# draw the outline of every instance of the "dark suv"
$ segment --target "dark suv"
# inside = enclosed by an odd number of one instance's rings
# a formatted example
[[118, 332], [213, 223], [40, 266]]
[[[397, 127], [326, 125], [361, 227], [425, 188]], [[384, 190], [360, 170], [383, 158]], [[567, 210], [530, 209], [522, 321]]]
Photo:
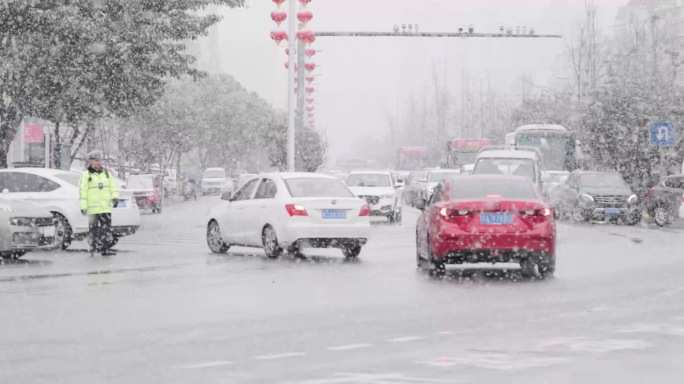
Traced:
[[657, 225], [664, 226], [672, 223], [679, 215], [680, 207], [684, 198], [684, 175], [676, 175], [661, 178], [657, 184], [653, 188], [649, 189], [648, 194], [645, 199], [644, 204], [646, 211], [654, 220]]
[[569, 215], [574, 221], [606, 220], [615, 221], [620, 220], [629, 225], [635, 225], [641, 220], [641, 214], [638, 204], [638, 199], [621, 175], [616, 172], [591, 172], [578, 170], [571, 173], [566, 182], [561, 185], [561, 198], [556, 209], [560, 210], [559, 216], [563, 217]]

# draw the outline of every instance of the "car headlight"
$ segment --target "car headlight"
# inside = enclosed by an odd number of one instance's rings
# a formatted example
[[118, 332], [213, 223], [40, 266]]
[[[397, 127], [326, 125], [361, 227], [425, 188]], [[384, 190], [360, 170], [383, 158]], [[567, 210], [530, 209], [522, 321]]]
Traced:
[[388, 194], [386, 195], [382, 195], [378, 197], [381, 199], [389, 199], [394, 197], [394, 195], [392, 194]]
[[593, 197], [590, 195], [585, 193], [581, 195], [581, 199], [586, 202], [593, 202], [595, 201]]
[[632, 194], [627, 200], [628, 203], [630, 204], [634, 204], [638, 202], [638, 197], [636, 195]]
[[433, 193], [435, 188], [436, 187], [429, 187], [428, 190], [429, 193]]

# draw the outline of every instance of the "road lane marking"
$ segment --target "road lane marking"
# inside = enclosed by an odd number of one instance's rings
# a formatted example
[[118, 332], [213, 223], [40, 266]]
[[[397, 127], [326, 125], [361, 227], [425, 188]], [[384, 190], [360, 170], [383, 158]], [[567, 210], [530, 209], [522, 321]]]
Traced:
[[306, 355], [305, 353], [297, 352], [287, 352], [289, 353], [285, 353], [270, 355], [265, 355], [254, 357], [254, 359], [261, 360], [273, 360], [289, 358], [305, 356]]
[[426, 339], [424, 337], [420, 336], [408, 336], [406, 337], [395, 338], [393, 339], [387, 340], [387, 342], [394, 343], [402, 343], [420, 340]]
[[214, 362], [209, 362], [193, 364], [182, 366], [181, 365], [180, 369], [199, 369], [217, 367], [221, 366], [225, 366], [234, 364], [234, 362], [230, 361], [216, 361]]
[[349, 345], [346, 345], [331, 347], [328, 348], [329, 351], [344, 351], [358, 349], [371, 347], [374, 345], [370, 344], [353, 344]]

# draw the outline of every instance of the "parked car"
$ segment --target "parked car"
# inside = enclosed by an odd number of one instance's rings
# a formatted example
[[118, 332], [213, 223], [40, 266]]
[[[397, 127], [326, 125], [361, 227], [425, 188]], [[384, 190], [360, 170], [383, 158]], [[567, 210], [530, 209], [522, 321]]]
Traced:
[[538, 152], [519, 149], [496, 149], [499, 147], [490, 147], [482, 150], [478, 155], [472, 175], [501, 175], [520, 176], [528, 178], [535, 186], [540, 193], [543, 191], [542, 182], [542, 172], [544, 168], [541, 156]]
[[[0, 169], [0, 190], [8, 189], [8, 200], [24, 200], [45, 208], [51, 212], [56, 221], [55, 243], [63, 249], [68, 248], [74, 240], [82, 240], [86, 238], [89, 231], [88, 218], [80, 213], [79, 190], [80, 172], [39, 168], [17, 168], [13, 169]], [[118, 242], [121, 237], [136, 233], [140, 225], [140, 215], [136, 204], [132, 204], [132, 194], [126, 190], [120, 190], [120, 196], [117, 208], [112, 209], [112, 229], [114, 237], [113, 242]]]
[[424, 183], [421, 183], [421, 189], [419, 195], [419, 199], [429, 200], [439, 182], [445, 179], [457, 176], [461, 174], [460, 170], [448, 169], [437, 169], [428, 171], [426, 178]]
[[208, 168], [202, 173], [201, 188], [202, 195], [213, 194], [219, 194], [231, 191], [231, 184], [224, 168]]
[[402, 223], [402, 215], [401, 194], [399, 190], [399, 186], [395, 184], [390, 172], [386, 171], [355, 171], [350, 173], [346, 181], [346, 185], [354, 194], [368, 203], [371, 208], [371, 216], [378, 217], [386, 217], [390, 223]]
[[566, 183], [561, 184], [561, 197], [560, 204], [557, 208], [561, 217], [568, 215], [575, 221], [605, 220], [614, 221], [620, 220], [629, 225], [636, 225], [641, 219], [641, 212], [638, 205], [638, 199], [621, 175], [616, 172], [592, 172], [576, 170], [571, 173]]
[[285, 251], [297, 253], [304, 247], [308, 246], [318, 248], [340, 248], [346, 258], [357, 258], [367, 241], [370, 229], [370, 207], [352, 193], [340, 180], [328, 175], [308, 173], [266, 173], [254, 177], [232, 195], [226, 191], [220, 198], [225, 201], [210, 211], [207, 227], [207, 244], [213, 253], [226, 253], [231, 246], [263, 247], [268, 258], [278, 258]]
[[648, 193], [643, 204], [647, 212], [654, 220], [657, 225], [662, 226], [670, 224], [680, 216], [680, 211], [684, 197], [684, 175], [675, 175], [661, 178], [655, 186], [647, 191]]
[[131, 192], [139, 209], [143, 209], [150, 210], [154, 213], [162, 213], [164, 195], [162, 187], [161, 177], [153, 174], [144, 174], [142, 175], [133, 175], [129, 176], [126, 185], [126, 189]]
[[551, 208], [545, 203], [528, 177], [502, 176], [465, 176], [445, 180], [439, 183], [430, 201], [419, 199], [415, 206], [422, 211], [417, 223], [417, 265], [426, 269], [432, 274], [443, 275], [447, 264], [478, 263], [519, 263], [525, 275], [546, 278], [553, 276], [555, 270], [556, 230]]
[[0, 199], [0, 258], [7, 259], [13, 259], [23, 257], [27, 252], [51, 250], [59, 246], [54, 240], [56, 230], [55, 219], [49, 210], [32, 203], [9, 199], [9, 193], [6, 189]]

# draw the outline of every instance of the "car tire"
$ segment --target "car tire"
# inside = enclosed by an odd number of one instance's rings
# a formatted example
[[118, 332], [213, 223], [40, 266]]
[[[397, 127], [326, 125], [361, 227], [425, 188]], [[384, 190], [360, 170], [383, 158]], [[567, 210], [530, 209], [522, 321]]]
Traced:
[[264, 227], [262, 234], [262, 241], [263, 247], [267, 257], [273, 259], [280, 257], [283, 253], [283, 249], [279, 246], [277, 235], [274, 229], [269, 225]]
[[220, 254], [224, 254], [228, 251], [230, 247], [222, 238], [219, 225], [215, 220], [211, 220], [208, 224], [207, 229], [207, 244], [210, 250], [214, 253]]
[[537, 263], [537, 267], [539, 275], [542, 279], [550, 279], [554, 277], [556, 266], [555, 258], [550, 258], [552, 257], [545, 256]]
[[402, 208], [400, 207], [395, 207], [394, 218], [394, 223], [398, 225], [401, 225], [402, 223], [403, 215]]
[[538, 264], [533, 256], [529, 256], [524, 259], [520, 261], [520, 266], [521, 270], [520, 271], [523, 277], [528, 278], [536, 278], [540, 276], [538, 272]]
[[571, 216], [573, 221], [578, 222], [586, 222], [590, 220], [590, 218], [586, 214], [582, 208], [576, 207], [571, 211]]
[[349, 246], [342, 248], [342, 252], [345, 257], [347, 260], [359, 258], [358, 257], [360, 254], [362, 249], [362, 245], [352, 245], [354, 246]]
[[632, 212], [629, 212], [625, 215], [623, 219], [624, 223], [630, 226], [634, 226], [638, 224], [641, 220], [642, 216], [640, 210], [636, 210]]
[[444, 263], [436, 261], [432, 250], [429, 233], [428, 235], [427, 247], [428, 249], [428, 261], [427, 259], [428, 266], [427, 270], [430, 277], [439, 278], [443, 278], [446, 274], [446, 267]]
[[417, 268], [419, 269], [423, 269], [424, 262], [425, 262], [423, 258], [422, 258], [420, 253], [419, 236], [417, 231], [416, 233], [416, 260]]
[[655, 223], [661, 227], [668, 225], [670, 222], [670, 214], [667, 208], [664, 204], [658, 204], [653, 211], [653, 215]]
[[56, 212], [52, 212], [54, 219], [55, 217], [56, 224], [54, 241], [58, 242], [59, 246], [62, 250], [66, 250], [70, 246], [72, 242], [72, 229], [67, 219], [61, 214]]

